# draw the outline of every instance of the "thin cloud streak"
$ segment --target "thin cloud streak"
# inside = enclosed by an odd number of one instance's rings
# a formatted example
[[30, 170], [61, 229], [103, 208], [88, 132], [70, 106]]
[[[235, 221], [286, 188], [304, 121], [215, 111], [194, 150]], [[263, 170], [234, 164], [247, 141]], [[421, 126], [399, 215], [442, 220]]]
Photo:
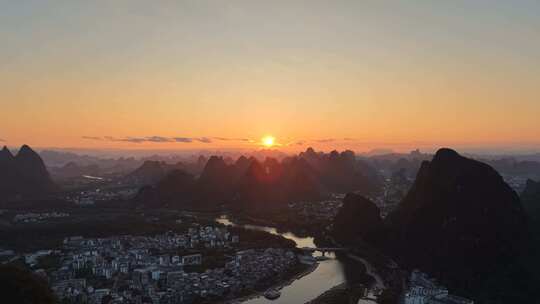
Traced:
[[223, 141], [239, 141], [248, 142], [252, 141], [251, 139], [247, 138], [235, 138], [219, 137], [213, 137], [213, 139]]
[[209, 138], [205, 137], [199, 137], [201, 138], [197, 138], [194, 140], [204, 143], [210, 143], [213, 141]]
[[[248, 138], [211, 137], [173, 137], [159, 136], [155, 136], [136, 137], [132, 136], [124, 137], [100, 136], [82, 136], [83, 139], [88, 140], [110, 142], [124, 142], [137, 144], [148, 143], [200, 143], [209, 144], [221, 141], [224, 142], [234, 142], [250, 144], [258, 144], [260, 141]], [[337, 144], [341, 143], [342, 144], [346, 143], [353, 144], [385, 146], [391, 145], [402, 146], [418, 145], [419, 146], [425, 145], [426, 143], [417, 141], [411, 142], [377, 142], [363, 141], [358, 139], [344, 137], [346, 138], [330, 138], [308, 139], [291, 139], [283, 144], [276, 143], [275, 146], [306, 146], [312, 144], [327, 144], [332, 143]], [[6, 140], [0, 139], [0, 143]]]
[[332, 138], [328, 138], [326, 139], [321, 139], [315, 140], [315, 142], [322, 143], [327, 143], [336, 141], [337, 140]]
[[175, 137], [174, 140], [175, 142], [184, 143], [189, 143], [193, 142], [192, 138], [180, 137]]
[[246, 138], [238, 138], [216, 137], [169, 137], [159, 136], [137, 137], [124, 137], [120, 138], [109, 136], [105, 136], [101, 137], [97, 136], [83, 136], [82, 138], [86, 140], [103, 141], [117, 142], [142, 143], [147, 143], [145, 142], [154, 143], [191, 143], [196, 142], [209, 144], [214, 142], [215, 140], [222, 141], [255, 142], [250, 139]]
[[102, 137], [88, 136], [83, 136], [82, 138], [87, 140], [91, 140], [102, 141], [103, 139]]

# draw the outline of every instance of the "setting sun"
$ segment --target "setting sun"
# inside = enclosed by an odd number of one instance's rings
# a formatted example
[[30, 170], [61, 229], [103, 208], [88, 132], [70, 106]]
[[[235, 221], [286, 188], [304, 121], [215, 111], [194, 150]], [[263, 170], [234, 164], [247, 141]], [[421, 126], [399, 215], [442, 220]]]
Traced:
[[272, 147], [275, 143], [275, 138], [271, 136], [264, 136], [261, 141], [264, 146], [268, 147]]

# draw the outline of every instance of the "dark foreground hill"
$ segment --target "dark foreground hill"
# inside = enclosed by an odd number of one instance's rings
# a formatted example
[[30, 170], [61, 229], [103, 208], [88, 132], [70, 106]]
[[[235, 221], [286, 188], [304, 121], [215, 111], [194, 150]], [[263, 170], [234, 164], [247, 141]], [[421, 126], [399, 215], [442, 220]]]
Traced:
[[381, 224], [373, 218], [376, 213], [373, 205], [363, 199], [356, 198], [356, 207], [351, 209], [342, 217], [337, 216], [334, 226], [338, 228], [348, 223], [358, 230], [354, 234], [379, 247], [393, 257], [403, 266], [410, 268], [418, 268], [436, 277], [452, 290], [475, 299], [480, 303], [527, 303], [522, 301], [531, 298], [531, 285], [534, 281], [525, 256], [531, 248], [528, 219], [517, 195], [495, 170], [483, 163], [463, 157], [451, 149], [442, 149], [437, 152], [432, 161], [423, 162], [413, 186], [398, 208], [385, 219], [384, 227], [367, 234], [360, 222], [354, 226], [354, 218], [367, 218], [376, 228]]
[[53, 293], [49, 288], [45, 280], [28, 271], [12, 266], [0, 265], [0, 291], [2, 303], [42, 304], [53, 304], [58, 302]]
[[333, 233], [334, 239], [340, 243], [347, 246], [353, 246], [359, 242], [364, 241], [373, 244], [377, 243], [378, 239], [383, 235], [384, 227], [384, 223], [381, 217], [379, 208], [372, 202], [368, 199], [358, 194], [348, 193], [343, 201], [343, 205], [334, 220]]
[[540, 182], [536, 182], [529, 179], [526, 184], [525, 188], [521, 195], [521, 199], [524, 207], [530, 217], [536, 221], [540, 220]]
[[488, 290], [486, 284], [488, 278], [495, 278], [510, 270], [504, 269], [515, 262], [528, 250], [530, 243], [527, 218], [518, 196], [496, 171], [488, 165], [462, 156], [450, 149], [442, 149], [437, 152], [432, 161], [423, 163], [413, 186], [396, 211], [388, 216], [388, 222], [393, 235], [391, 246], [400, 252], [400, 258], [408, 264], [417, 266], [434, 275], [455, 288], [496, 294], [496, 290]]
[[24, 144], [15, 156], [5, 147], [0, 152], [0, 199], [10, 199], [20, 197], [35, 197], [55, 191], [57, 189], [48, 172], [40, 156], [28, 146]]

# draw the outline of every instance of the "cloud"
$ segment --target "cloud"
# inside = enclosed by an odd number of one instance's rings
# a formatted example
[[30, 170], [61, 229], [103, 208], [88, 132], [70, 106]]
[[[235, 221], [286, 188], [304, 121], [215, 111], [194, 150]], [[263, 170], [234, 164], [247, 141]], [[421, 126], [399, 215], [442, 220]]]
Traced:
[[205, 143], [211, 143], [212, 141], [210, 138], [206, 137], [191, 138], [189, 137], [176, 137], [173, 139], [175, 142], [186, 143], [198, 142]]
[[219, 137], [213, 137], [213, 139], [223, 141], [237, 141], [250, 142], [251, 140], [252, 139], [246, 138], [235, 138]]
[[163, 137], [159, 136], [151, 136], [153, 137], [139, 138], [137, 139], [139, 140], [151, 142], [170, 142], [174, 141], [170, 138]]
[[304, 145], [308, 143], [306, 140], [292, 140], [294, 141], [290, 141], [283, 145], [286, 146], [300, 146]]
[[180, 137], [176, 137], [173, 139], [177, 142], [185, 143], [189, 143], [193, 142], [193, 139], [192, 138]]
[[98, 136], [84, 136], [81, 138], [88, 140], [104, 141], [117, 142], [142, 143], [148, 142], [153, 143], [169, 143], [173, 142], [182, 143], [188, 143], [197, 142], [206, 143], [210, 143], [213, 141], [207, 137], [194, 137], [196, 138], [188, 137], [169, 137], [159, 136], [137, 137], [128, 137], [118, 138], [110, 136], [96, 137]]
[[214, 137], [214, 139], [222, 141], [228, 141], [232, 140], [231, 138], [221, 137]]
[[202, 137], [194, 139], [196, 140], [203, 143], [210, 143], [213, 141], [209, 138], [205, 137]]
[[326, 143], [333, 142], [336, 140], [332, 138], [327, 138], [329, 139], [319, 139], [314, 141], [320, 143]]
[[[139, 144], [140, 143], [192, 143], [196, 142], [209, 144], [216, 141], [239, 142], [249, 143], [251, 144], [260, 142], [254, 139], [237, 137], [221, 137], [217, 136], [213, 137], [181, 137], [183, 136], [176, 137], [156, 136], [138, 137], [121, 137], [121, 138], [109, 136], [84, 136], [81, 138], [88, 140], [119, 142], [126, 142]], [[343, 141], [356, 141], [356, 139], [350, 138], [324, 138], [320, 139], [295, 139], [280, 145], [284, 146], [299, 146], [306, 145], [310, 143], [329, 143]]]
[[[141, 143], [147, 141], [146, 139], [142, 138], [130, 137], [129, 138], [115, 139], [115, 141], [129, 142], [132, 143]], [[147, 140], [149, 141], [151, 141], [152, 140]]]
[[346, 138], [332, 138], [312, 139], [296, 139], [286, 144], [288, 146], [299, 146], [311, 144], [316, 143], [335, 143], [343, 141], [356, 141], [356, 139], [352, 138], [344, 137]]
[[5, 142], [5, 140], [1, 138], [0, 137], [0, 142]]
[[89, 140], [95, 140], [100, 141], [104, 139], [102, 137], [88, 136], [84, 136], [81, 138]]

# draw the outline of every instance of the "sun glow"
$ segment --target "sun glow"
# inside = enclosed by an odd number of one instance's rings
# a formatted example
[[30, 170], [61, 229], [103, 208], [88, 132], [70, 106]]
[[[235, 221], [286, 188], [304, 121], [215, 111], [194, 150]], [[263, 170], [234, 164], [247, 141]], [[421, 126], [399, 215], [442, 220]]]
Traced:
[[266, 136], [261, 139], [262, 146], [263, 144], [266, 147], [271, 147], [275, 145], [275, 138], [272, 136]]

